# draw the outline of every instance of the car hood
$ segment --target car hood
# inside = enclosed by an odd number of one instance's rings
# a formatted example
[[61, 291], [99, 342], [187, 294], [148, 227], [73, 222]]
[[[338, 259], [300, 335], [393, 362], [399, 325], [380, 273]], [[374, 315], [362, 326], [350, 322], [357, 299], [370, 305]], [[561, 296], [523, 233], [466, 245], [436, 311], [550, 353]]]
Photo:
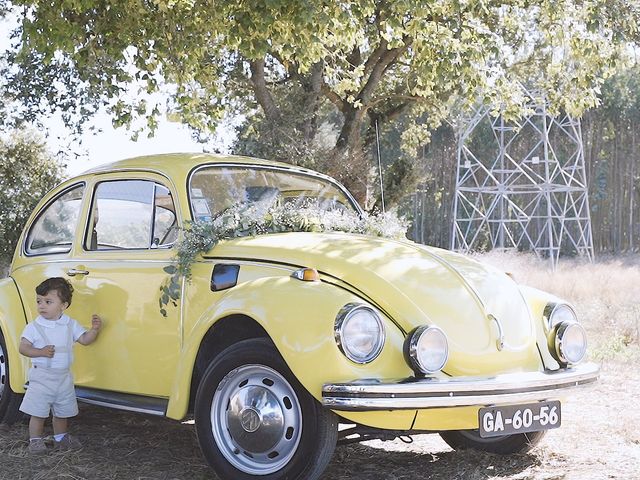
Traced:
[[[335, 232], [337, 233], [289, 233], [242, 238], [221, 242], [207, 256], [283, 263], [314, 268], [321, 273], [322, 280], [343, 286], [376, 306], [406, 333], [418, 326], [426, 324], [436, 325], [444, 330], [449, 341], [450, 359], [445, 369], [447, 373], [470, 375], [494, 372], [496, 363], [505, 365], [502, 371], [519, 370], [518, 366], [538, 361], [534, 330], [528, 307], [516, 283], [507, 275], [496, 269], [459, 254], [410, 242]], [[504, 341], [501, 349], [497, 344], [501, 334]]]

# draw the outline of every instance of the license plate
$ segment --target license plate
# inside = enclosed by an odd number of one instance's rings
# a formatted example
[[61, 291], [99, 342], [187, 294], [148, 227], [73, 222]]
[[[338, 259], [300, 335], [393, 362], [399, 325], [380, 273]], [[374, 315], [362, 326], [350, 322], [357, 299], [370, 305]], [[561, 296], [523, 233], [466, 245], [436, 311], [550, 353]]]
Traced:
[[548, 401], [530, 404], [500, 406], [481, 408], [479, 412], [479, 433], [482, 438], [551, 429], [561, 427], [561, 406], [559, 401]]

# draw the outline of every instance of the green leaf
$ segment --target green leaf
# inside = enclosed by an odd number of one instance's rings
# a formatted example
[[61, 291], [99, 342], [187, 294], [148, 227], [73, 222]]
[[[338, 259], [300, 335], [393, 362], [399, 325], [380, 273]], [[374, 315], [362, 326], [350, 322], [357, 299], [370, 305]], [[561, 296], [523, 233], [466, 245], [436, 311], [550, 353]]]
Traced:
[[162, 270], [168, 274], [175, 274], [177, 271], [177, 269], [175, 265], [169, 265], [165, 267]]

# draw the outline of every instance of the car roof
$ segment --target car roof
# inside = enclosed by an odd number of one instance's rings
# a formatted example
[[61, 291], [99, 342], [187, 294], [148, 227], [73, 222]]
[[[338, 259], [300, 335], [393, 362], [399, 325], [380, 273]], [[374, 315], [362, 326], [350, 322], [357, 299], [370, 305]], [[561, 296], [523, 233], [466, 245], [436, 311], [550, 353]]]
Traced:
[[101, 165], [90, 169], [82, 173], [81, 176], [85, 175], [127, 170], [142, 170], [159, 172], [169, 176], [180, 175], [186, 176], [192, 169], [200, 165], [221, 163], [226, 164], [277, 166], [294, 170], [315, 173], [309, 170], [286, 163], [236, 155], [226, 155], [206, 153], [167, 153], [129, 158]]

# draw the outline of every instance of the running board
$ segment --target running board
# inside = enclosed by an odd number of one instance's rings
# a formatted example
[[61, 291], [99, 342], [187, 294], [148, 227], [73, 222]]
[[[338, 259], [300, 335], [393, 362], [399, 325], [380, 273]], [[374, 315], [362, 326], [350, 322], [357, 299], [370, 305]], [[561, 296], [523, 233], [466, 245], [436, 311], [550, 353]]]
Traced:
[[152, 397], [93, 389], [75, 386], [77, 399], [84, 403], [116, 409], [129, 411], [161, 416], [165, 416], [168, 403], [168, 399]]

